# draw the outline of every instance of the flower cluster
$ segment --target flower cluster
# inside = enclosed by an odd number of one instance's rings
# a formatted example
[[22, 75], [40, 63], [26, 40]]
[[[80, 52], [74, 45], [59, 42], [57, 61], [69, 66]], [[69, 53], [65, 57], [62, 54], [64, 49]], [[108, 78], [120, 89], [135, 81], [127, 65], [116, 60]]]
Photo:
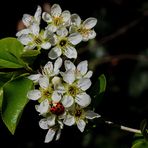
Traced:
[[[88, 70], [88, 63], [86, 60], [81, 62], [76, 66], [70, 59], [77, 59], [77, 52], [75, 46], [82, 41], [87, 41], [91, 39], [95, 38], [96, 34], [93, 28], [96, 25], [97, 21], [95, 18], [89, 18], [84, 21], [76, 14], [70, 14], [68, 10], [62, 11], [61, 7], [57, 4], [53, 4], [49, 12], [42, 12], [41, 8], [39, 5], [34, 16], [28, 14], [24, 14], [22, 20], [26, 28], [19, 31], [16, 35], [21, 43], [25, 45], [24, 50], [40, 50], [42, 49], [49, 50], [48, 57], [52, 60], [56, 61], [48, 61], [46, 65], [45, 64], [40, 73], [30, 75], [28, 78], [34, 82], [34, 89], [29, 91], [26, 96], [31, 100], [37, 100], [39, 104], [35, 106], [36, 111], [43, 117], [39, 122], [39, 126], [43, 129], [48, 129], [45, 139], [45, 144], [53, 140], [53, 139], [58, 140], [60, 137], [61, 131], [65, 125], [69, 126], [76, 125], [81, 132], [83, 132], [88, 121], [88, 119], [93, 119], [101, 116], [88, 108], [91, 102], [91, 97], [87, 94], [87, 90], [91, 85], [91, 77], [93, 72]], [[40, 29], [41, 17], [48, 25], [44, 29]], [[67, 60], [63, 61], [61, 55], [67, 56]], [[60, 70], [63, 68], [65, 70]]]

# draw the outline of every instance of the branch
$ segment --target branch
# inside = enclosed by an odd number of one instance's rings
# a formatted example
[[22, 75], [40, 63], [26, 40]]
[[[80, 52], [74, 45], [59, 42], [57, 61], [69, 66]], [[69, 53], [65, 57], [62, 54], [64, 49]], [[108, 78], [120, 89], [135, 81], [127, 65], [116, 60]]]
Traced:
[[119, 61], [128, 59], [129, 60], [135, 60], [139, 61], [148, 62], [148, 56], [146, 55], [142, 55], [142, 54], [140, 55], [136, 54], [138, 55], [134, 54], [136, 55], [132, 54], [120, 54], [122, 55], [118, 55], [112, 56], [113, 55], [105, 56], [103, 57], [99, 59], [100, 58], [96, 59], [95, 59], [91, 61], [90, 62], [90, 67], [93, 69], [95, 69], [96, 66], [101, 64], [110, 63], [117, 65]]
[[125, 33], [130, 29], [135, 26], [139, 23], [140, 23], [143, 18], [142, 16], [142, 18], [135, 20], [126, 25], [119, 29], [115, 32], [112, 34], [103, 38], [99, 41], [98, 40], [99, 44], [104, 44], [112, 40]]
[[122, 130], [134, 133], [141, 134], [141, 131], [138, 129], [136, 129], [128, 127], [121, 125], [114, 124], [114, 123], [110, 121], [106, 121], [104, 122], [110, 125], [116, 125], [117, 126]]

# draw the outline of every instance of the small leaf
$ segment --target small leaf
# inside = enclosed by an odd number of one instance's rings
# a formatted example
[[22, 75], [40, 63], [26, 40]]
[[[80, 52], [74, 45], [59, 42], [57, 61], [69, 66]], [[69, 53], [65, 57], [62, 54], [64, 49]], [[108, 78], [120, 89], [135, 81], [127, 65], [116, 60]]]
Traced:
[[33, 64], [34, 60], [36, 59], [38, 54], [40, 54], [40, 51], [36, 50], [29, 50], [25, 51], [23, 54], [22, 52], [21, 59], [30, 65]]
[[29, 80], [29, 79], [22, 77], [20, 77], [12, 81], [7, 83], [3, 88], [4, 92], [3, 96], [2, 113], [2, 117], [3, 121], [11, 133], [14, 134], [15, 130], [17, 126], [23, 110], [25, 106], [28, 102], [27, 93], [32, 87], [32, 81]]
[[94, 108], [95, 106], [96, 108], [101, 101], [103, 97], [103, 95], [106, 89], [106, 79], [104, 74], [103, 74], [98, 77], [98, 81], [96, 81], [96, 82], [91, 89], [90, 94], [93, 98], [94, 97], [93, 101], [92, 99], [93, 103], [91, 104], [94, 104]]
[[28, 50], [24, 52], [23, 52], [21, 56], [24, 57], [31, 57], [36, 56], [41, 53], [39, 52], [41, 51], [35, 50]]
[[5, 39], [1, 39], [0, 42], [0, 68], [20, 68], [24, 67], [25, 64], [20, 58], [23, 51], [23, 45], [15, 38], [3, 38]]
[[106, 88], [106, 78], [104, 74], [103, 74], [97, 79], [99, 79], [99, 83], [100, 89], [99, 90], [99, 94], [104, 93]]

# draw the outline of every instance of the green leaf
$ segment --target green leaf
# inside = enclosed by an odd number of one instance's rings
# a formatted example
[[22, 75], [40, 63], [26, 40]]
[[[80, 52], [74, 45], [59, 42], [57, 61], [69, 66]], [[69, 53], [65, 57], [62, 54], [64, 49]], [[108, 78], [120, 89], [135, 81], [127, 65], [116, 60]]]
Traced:
[[15, 38], [10, 37], [2, 39], [0, 41], [0, 51], [2, 51], [3, 50], [8, 52], [17, 57], [20, 57], [23, 52], [23, 47], [24, 49], [23, 45]]
[[106, 78], [104, 74], [103, 74], [98, 78], [99, 80], [99, 87], [100, 85], [99, 90], [99, 94], [104, 93], [106, 88]]
[[31, 57], [36, 56], [41, 53], [39, 52], [41, 51], [35, 50], [28, 50], [24, 52], [24, 54], [23, 52], [21, 56], [24, 57]]
[[148, 148], [148, 142], [143, 139], [139, 140], [131, 147], [134, 148]]
[[38, 54], [40, 54], [40, 51], [36, 50], [29, 50], [25, 51], [23, 54], [22, 52], [21, 59], [30, 65], [33, 64], [34, 60], [36, 59]]
[[15, 38], [3, 38], [5, 39], [1, 39], [0, 42], [0, 68], [20, 68], [24, 67], [25, 63], [20, 59], [21, 55], [23, 52], [23, 45]]
[[3, 87], [4, 84], [8, 81], [12, 79], [12, 76], [13, 78], [15, 74], [12, 72], [6, 72], [8, 73], [4, 72], [0, 72], [0, 88]]
[[147, 141], [148, 139], [148, 132], [147, 131], [148, 123], [147, 119], [145, 119], [141, 121], [140, 127], [142, 134]]
[[94, 107], [97, 107], [98, 105], [101, 101], [103, 97], [104, 93], [106, 89], [106, 78], [104, 74], [103, 74], [98, 77], [98, 81], [96, 81], [96, 82], [93, 86], [90, 91], [90, 95], [95, 98], [91, 101], [93, 101], [92, 105], [93, 103]]
[[16, 128], [18, 124], [23, 110], [25, 106], [28, 102], [27, 93], [32, 87], [32, 81], [29, 80], [29, 79], [22, 77], [20, 77], [7, 83], [3, 88], [3, 96], [2, 113], [2, 117], [3, 121], [11, 133], [14, 134]]

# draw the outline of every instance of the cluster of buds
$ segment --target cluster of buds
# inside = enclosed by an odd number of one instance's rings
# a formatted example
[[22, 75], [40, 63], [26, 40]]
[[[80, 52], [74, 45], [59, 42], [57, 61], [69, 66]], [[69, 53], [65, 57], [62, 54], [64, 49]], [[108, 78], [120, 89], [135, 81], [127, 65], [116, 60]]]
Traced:
[[[49, 12], [42, 12], [41, 8], [39, 5], [36, 11], [34, 17], [28, 14], [24, 14], [22, 20], [26, 28], [18, 32], [16, 35], [19, 41], [25, 46], [23, 50], [40, 50], [42, 49], [49, 50], [48, 57], [53, 61], [48, 61], [46, 65], [43, 66], [40, 73], [30, 75], [28, 78], [34, 82], [34, 89], [28, 92], [27, 97], [31, 100], [37, 100], [39, 104], [35, 106], [36, 110], [42, 118], [39, 122], [39, 126], [43, 129], [48, 129], [45, 139], [46, 144], [54, 139], [56, 140], [60, 139], [61, 131], [65, 125], [70, 126], [77, 125], [78, 129], [83, 132], [88, 121], [88, 119], [93, 119], [101, 116], [88, 108], [91, 102], [91, 97], [87, 94], [87, 90], [91, 85], [91, 77], [93, 72], [88, 70], [88, 63], [86, 60], [81, 62], [76, 66], [70, 59], [77, 59], [77, 51], [75, 46], [82, 41], [87, 41], [91, 39], [95, 38], [96, 34], [93, 28], [96, 25], [97, 21], [95, 18], [89, 18], [84, 21], [76, 14], [70, 14], [70, 12], [66, 10], [62, 12], [61, 7], [57, 4], [53, 4]], [[41, 18], [48, 24], [44, 29], [40, 29]], [[63, 61], [61, 57], [62, 55], [67, 57], [67, 60]], [[62, 65], [65, 69], [61, 71], [61, 70]]]

